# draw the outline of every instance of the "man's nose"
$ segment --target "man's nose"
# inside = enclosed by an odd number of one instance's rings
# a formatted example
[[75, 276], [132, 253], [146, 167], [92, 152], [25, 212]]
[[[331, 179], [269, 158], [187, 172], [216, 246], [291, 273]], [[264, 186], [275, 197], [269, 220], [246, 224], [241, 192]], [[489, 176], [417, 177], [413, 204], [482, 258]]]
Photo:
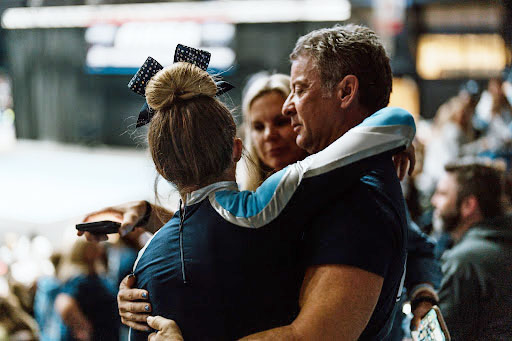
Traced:
[[434, 195], [432, 196], [430, 201], [431, 203], [435, 210], [436, 207], [437, 197], [437, 196], [434, 192]]
[[295, 106], [293, 100], [293, 95], [290, 93], [282, 107], [282, 114], [286, 116], [291, 116], [295, 114], [296, 113]]

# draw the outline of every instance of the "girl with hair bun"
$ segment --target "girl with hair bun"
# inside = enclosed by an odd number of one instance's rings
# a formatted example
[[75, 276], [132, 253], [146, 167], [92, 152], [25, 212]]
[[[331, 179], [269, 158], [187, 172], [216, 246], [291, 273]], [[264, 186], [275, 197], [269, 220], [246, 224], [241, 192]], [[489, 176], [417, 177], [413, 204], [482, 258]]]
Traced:
[[167, 180], [175, 184], [181, 195], [205, 186], [219, 180], [232, 178], [231, 174], [241, 155], [241, 141], [236, 138], [236, 126], [229, 110], [215, 97], [217, 89], [214, 81], [208, 73], [189, 63], [181, 62], [167, 67], [155, 75], [148, 84], [146, 88], [146, 99], [148, 103], [156, 112], [151, 122], [148, 134], [149, 148], [158, 173]]
[[[148, 291], [153, 314], [177, 321], [186, 340], [232, 340], [260, 331], [290, 324], [297, 317], [300, 287], [304, 274], [304, 266], [300, 264], [299, 251], [303, 232], [324, 207], [333, 201], [372, 164], [370, 159], [409, 144], [414, 136], [414, 122], [411, 115], [401, 109], [387, 108], [379, 111], [345, 134], [324, 150], [278, 171], [265, 180], [255, 191], [239, 191], [235, 180], [235, 170], [242, 153], [242, 143], [236, 136], [236, 126], [228, 109], [215, 96], [217, 89], [213, 80], [206, 71], [187, 63], [177, 63], [165, 68], [152, 77], [146, 88], [147, 103], [156, 112], [151, 120], [148, 135], [150, 151], [157, 170], [162, 177], [176, 185], [181, 197], [179, 210], [149, 241], [141, 251], [134, 265], [135, 286]], [[149, 333], [131, 329], [131, 339], [146, 340]], [[392, 130], [382, 126], [396, 122]]]

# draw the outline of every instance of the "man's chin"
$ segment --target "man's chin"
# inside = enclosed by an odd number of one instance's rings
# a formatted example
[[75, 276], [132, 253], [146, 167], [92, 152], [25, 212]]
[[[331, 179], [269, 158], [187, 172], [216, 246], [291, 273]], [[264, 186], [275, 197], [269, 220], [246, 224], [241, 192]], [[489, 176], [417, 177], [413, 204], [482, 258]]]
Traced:
[[298, 147], [309, 152], [308, 148], [308, 144], [306, 143], [305, 139], [303, 139], [301, 135], [297, 135], [296, 139], [296, 143]]
[[459, 216], [455, 216], [451, 217], [441, 217], [440, 222], [441, 220], [441, 227], [442, 231], [449, 233], [450, 233], [456, 230], [457, 227], [459, 222]]
[[320, 149], [312, 143], [313, 142], [309, 140], [304, 138], [300, 135], [298, 135], [296, 139], [296, 143], [300, 148], [304, 150], [310, 154], [314, 154], [320, 151], [322, 149]]

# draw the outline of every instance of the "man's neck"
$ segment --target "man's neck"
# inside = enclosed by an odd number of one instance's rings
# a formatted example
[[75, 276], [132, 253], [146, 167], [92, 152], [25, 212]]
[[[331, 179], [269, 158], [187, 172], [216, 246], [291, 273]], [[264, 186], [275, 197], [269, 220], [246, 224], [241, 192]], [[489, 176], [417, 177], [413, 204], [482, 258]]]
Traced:
[[482, 220], [483, 219], [478, 219], [474, 218], [466, 221], [459, 224], [456, 229], [451, 232], [450, 233], [451, 236], [454, 242], [457, 243], [459, 242], [469, 229], [470, 229], [476, 224]]
[[343, 113], [344, 117], [344, 121], [341, 124], [333, 126], [332, 132], [331, 136], [327, 137], [321, 148], [314, 152], [317, 152], [324, 149], [335, 141], [342, 136], [351, 129], [358, 125], [366, 119], [369, 115], [361, 106], [356, 110], [350, 111]]

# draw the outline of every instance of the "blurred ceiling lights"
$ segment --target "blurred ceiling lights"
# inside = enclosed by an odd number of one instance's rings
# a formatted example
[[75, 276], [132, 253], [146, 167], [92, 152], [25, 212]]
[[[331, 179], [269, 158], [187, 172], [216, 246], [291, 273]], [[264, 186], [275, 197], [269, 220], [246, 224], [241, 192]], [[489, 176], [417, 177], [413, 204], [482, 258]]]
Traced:
[[85, 32], [85, 40], [90, 46], [88, 50], [86, 59], [87, 71], [92, 74], [134, 74], [149, 55], [156, 59], [164, 66], [169, 65], [173, 60], [173, 55], [177, 44], [181, 43], [185, 45], [208, 50], [212, 55], [209, 67], [213, 73], [220, 72], [227, 72], [235, 62], [236, 54], [229, 46], [233, 41], [235, 34], [235, 24], [208, 22], [203, 23], [191, 22], [167, 22], [129, 22], [119, 26], [115, 25], [101, 24], [88, 27]]
[[[87, 71], [92, 74], [134, 74], [143, 63], [148, 56], [152, 57], [165, 67], [173, 62], [173, 56], [176, 45], [171, 49], [157, 49], [139, 50], [131, 48], [124, 48], [108, 47], [97, 45], [91, 47], [88, 51], [86, 59]], [[205, 47], [195, 46], [207, 50], [213, 55], [209, 65], [209, 70], [213, 73], [221, 72], [230, 74], [230, 67], [234, 64], [236, 56], [234, 51], [227, 47]]]
[[417, 65], [418, 73], [422, 78], [431, 80], [438, 79], [479, 78], [488, 78], [494, 76], [498, 76], [506, 65], [509, 57], [505, 42], [499, 34], [425, 34], [419, 37], [417, 52]]
[[350, 18], [351, 6], [349, 0], [249, 0], [243, 1], [228, 0], [220, 1], [182, 2], [111, 5], [63, 6], [20, 8], [7, 9], [2, 16], [2, 27], [9, 29], [54, 28], [88, 27], [98, 24], [107, 24], [120, 25], [124, 23], [136, 21], [156, 22], [161, 21], [191, 21], [200, 22], [211, 21], [229, 23], [258, 23], [310, 21], [344, 21]]

